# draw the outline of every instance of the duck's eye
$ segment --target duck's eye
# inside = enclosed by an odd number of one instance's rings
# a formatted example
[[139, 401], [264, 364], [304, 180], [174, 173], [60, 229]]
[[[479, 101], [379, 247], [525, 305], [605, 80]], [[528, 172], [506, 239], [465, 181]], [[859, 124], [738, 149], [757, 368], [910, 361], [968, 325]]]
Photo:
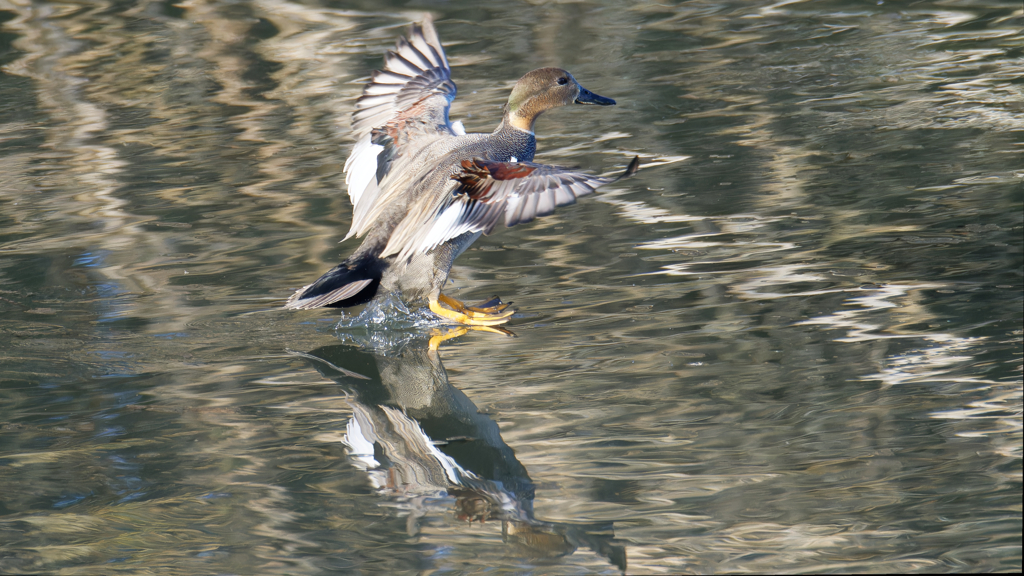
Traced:
[[562, 85], [564, 85], [568, 83], [568, 79], [565, 77], [561, 77], [557, 79], [557, 84]]

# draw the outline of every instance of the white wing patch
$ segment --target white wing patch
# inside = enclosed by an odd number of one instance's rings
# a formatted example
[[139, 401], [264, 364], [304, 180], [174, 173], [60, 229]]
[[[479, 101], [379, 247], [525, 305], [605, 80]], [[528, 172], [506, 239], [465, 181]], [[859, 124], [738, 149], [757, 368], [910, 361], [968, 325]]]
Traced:
[[[450, 239], [468, 232], [478, 232], [489, 233], [493, 228], [494, 222], [498, 219], [489, 217], [500, 214], [501, 206], [460, 200], [453, 203], [443, 210], [430, 227], [429, 232], [419, 245], [423, 247], [422, 252], [427, 252]], [[406, 251], [399, 257], [408, 256], [410, 252]]]
[[372, 179], [376, 185], [377, 157], [384, 147], [371, 143], [371, 136], [367, 134], [357, 142], [345, 164], [346, 182], [350, 199], [354, 206], [358, 206], [368, 185]]

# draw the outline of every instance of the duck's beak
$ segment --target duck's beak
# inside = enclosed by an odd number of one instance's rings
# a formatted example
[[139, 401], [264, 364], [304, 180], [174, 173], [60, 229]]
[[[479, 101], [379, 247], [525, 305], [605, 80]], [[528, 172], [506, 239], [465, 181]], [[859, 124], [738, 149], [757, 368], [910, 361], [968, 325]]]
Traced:
[[580, 86], [580, 92], [574, 102], [577, 104], [592, 104], [606, 106], [616, 104], [615, 100], [600, 96]]

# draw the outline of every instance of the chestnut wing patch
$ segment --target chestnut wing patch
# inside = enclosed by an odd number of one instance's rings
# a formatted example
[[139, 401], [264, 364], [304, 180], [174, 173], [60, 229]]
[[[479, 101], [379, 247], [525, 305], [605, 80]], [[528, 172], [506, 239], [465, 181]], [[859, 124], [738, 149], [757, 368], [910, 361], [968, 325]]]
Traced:
[[459, 192], [466, 193], [472, 200], [486, 201], [490, 198], [494, 182], [513, 180], [526, 177], [536, 171], [539, 165], [525, 162], [521, 163], [497, 162], [476, 159], [461, 161], [462, 171], [452, 177], [461, 183]]
[[578, 197], [593, 193], [598, 187], [635, 174], [640, 160], [635, 157], [622, 174], [610, 177], [590, 175], [569, 168], [525, 162], [499, 162], [477, 159], [463, 161], [459, 172], [451, 177], [458, 182], [448, 203], [440, 208], [429, 225], [423, 227], [422, 231], [399, 247], [389, 245], [384, 255], [398, 254], [400, 259], [419, 253], [426, 253], [447, 241], [466, 233], [490, 233], [503, 215], [507, 228], [552, 213], [556, 207], [574, 203]]
[[635, 158], [624, 173], [616, 177], [603, 177], [582, 173], [570, 168], [524, 162], [497, 162], [478, 159], [466, 160], [461, 163], [463, 169], [452, 178], [460, 183], [454, 192], [455, 196], [464, 195], [469, 201], [489, 204], [503, 203], [506, 227], [510, 227], [552, 213], [556, 207], [574, 203], [576, 199], [594, 192], [600, 186], [634, 174], [640, 162]]

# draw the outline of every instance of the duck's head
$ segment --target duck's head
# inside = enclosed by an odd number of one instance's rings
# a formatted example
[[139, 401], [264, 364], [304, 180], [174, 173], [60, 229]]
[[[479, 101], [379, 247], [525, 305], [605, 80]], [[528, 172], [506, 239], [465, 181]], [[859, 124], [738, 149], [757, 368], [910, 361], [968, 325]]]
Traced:
[[557, 68], [541, 68], [530, 72], [521, 78], [514, 87], [505, 108], [505, 120], [518, 129], [532, 132], [535, 120], [540, 114], [549, 109], [570, 104], [592, 104], [605, 106], [616, 104], [614, 100], [600, 96], [582, 87], [568, 71]]

